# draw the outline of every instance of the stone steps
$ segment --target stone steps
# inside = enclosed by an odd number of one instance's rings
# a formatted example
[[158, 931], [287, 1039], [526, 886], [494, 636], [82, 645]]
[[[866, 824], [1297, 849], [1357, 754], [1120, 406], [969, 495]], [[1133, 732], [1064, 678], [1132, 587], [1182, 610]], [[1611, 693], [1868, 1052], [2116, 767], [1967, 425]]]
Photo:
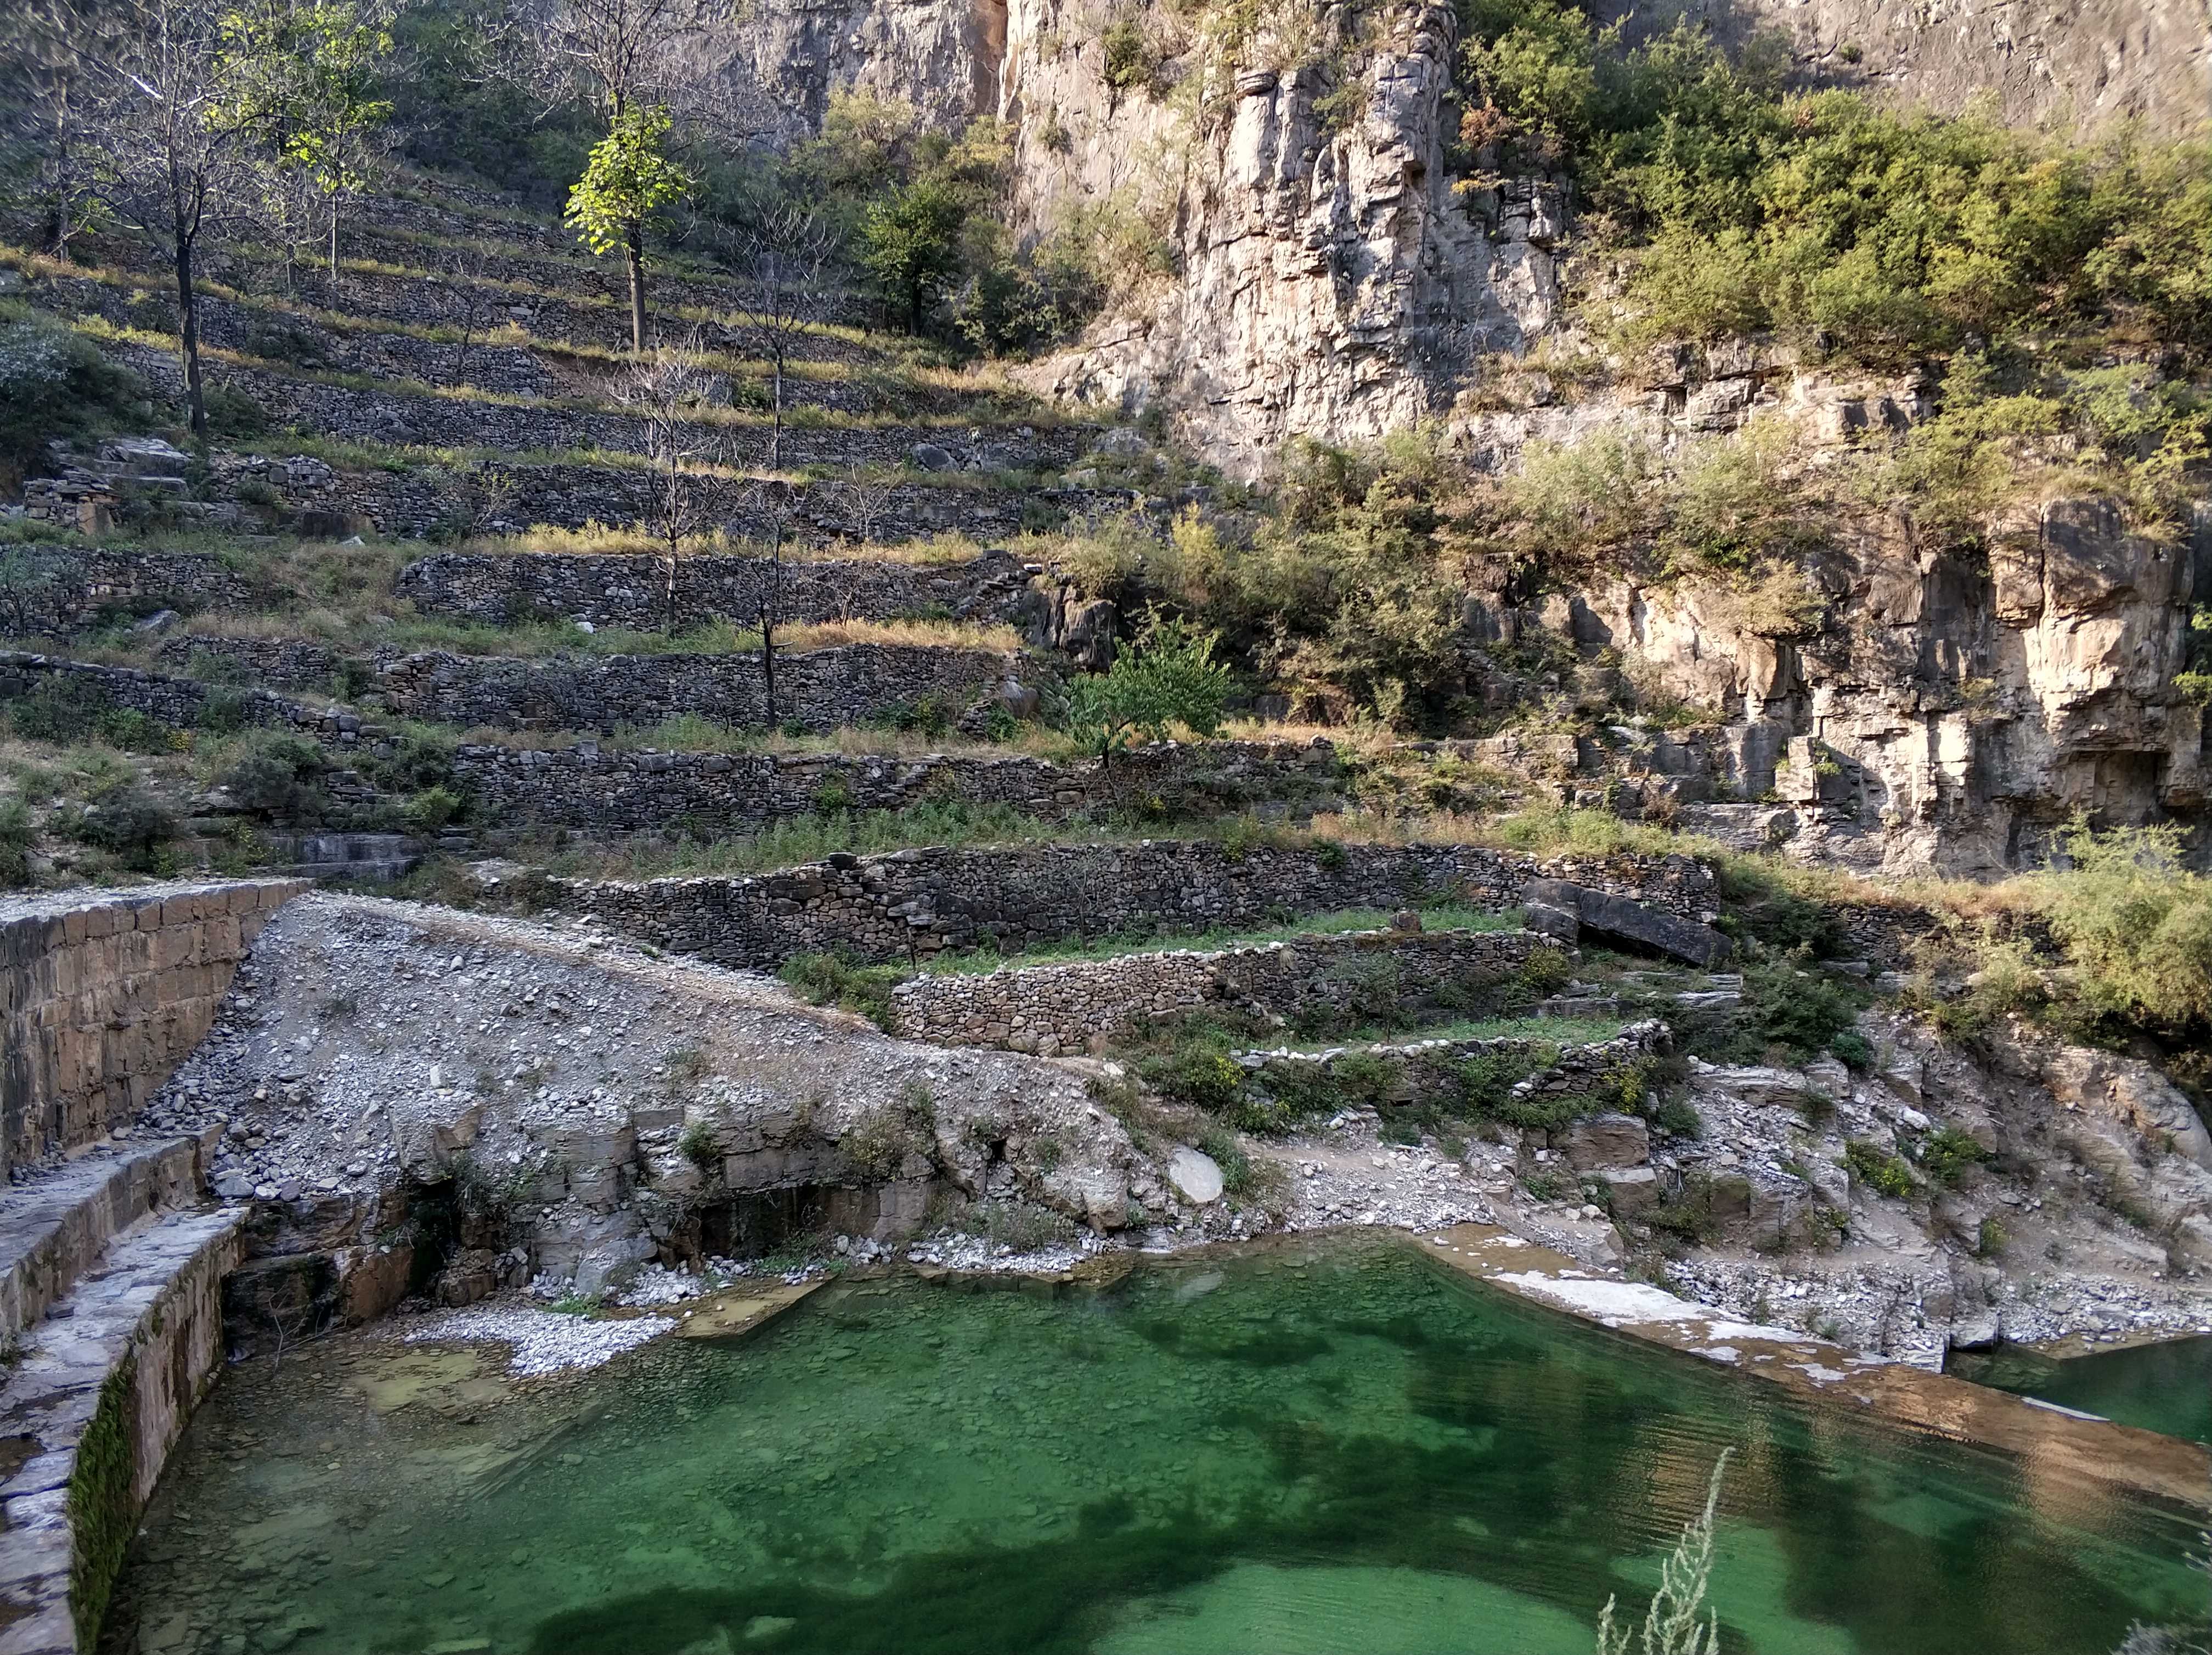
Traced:
[[126, 1141], [97, 1147], [55, 1171], [13, 1186], [0, 1201], [0, 1335], [15, 1336], [32, 1325], [96, 1263], [111, 1238], [158, 1210], [196, 1201], [205, 1193], [205, 1171], [216, 1146], [212, 1135], [140, 1144]]
[[[85, 1601], [103, 1599], [122, 1561], [122, 1547], [102, 1537], [128, 1537], [188, 1416], [221, 1362], [221, 1278], [236, 1263], [246, 1208], [161, 1215], [112, 1241], [100, 1261], [33, 1329], [0, 1391], [0, 1655], [67, 1655], [93, 1646], [97, 1633]], [[94, 1431], [112, 1447], [77, 1476], [79, 1445]], [[76, 1523], [88, 1512], [97, 1522], [80, 1548]]]

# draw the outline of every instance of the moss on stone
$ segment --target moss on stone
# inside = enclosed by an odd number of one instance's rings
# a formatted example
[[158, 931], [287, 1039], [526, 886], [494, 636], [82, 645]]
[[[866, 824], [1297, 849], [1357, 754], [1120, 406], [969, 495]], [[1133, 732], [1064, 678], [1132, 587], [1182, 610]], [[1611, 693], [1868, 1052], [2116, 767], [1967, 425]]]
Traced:
[[103, 1383], [95, 1409], [80, 1441], [65, 1501], [73, 1541], [70, 1598], [79, 1649], [96, 1648], [103, 1617], [126, 1554], [136, 1518], [137, 1454], [134, 1426], [137, 1408], [137, 1372], [136, 1352], [125, 1356]]

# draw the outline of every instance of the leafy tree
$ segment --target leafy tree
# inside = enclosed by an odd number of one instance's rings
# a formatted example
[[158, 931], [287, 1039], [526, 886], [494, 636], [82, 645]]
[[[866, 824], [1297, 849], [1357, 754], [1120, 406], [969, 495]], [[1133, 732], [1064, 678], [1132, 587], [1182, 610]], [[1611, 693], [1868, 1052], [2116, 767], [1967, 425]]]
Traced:
[[909, 332], [920, 334], [928, 304], [952, 282], [961, 269], [960, 233], [968, 210], [959, 190], [947, 179], [927, 176], [888, 192], [871, 204], [860, 224], [861, 262], [864, 268], [905, 311]]
[[1136, 644], [1118, 653], [1109, 672], [1077, 678], [1066, 692], [1061, 722], [1085, 751], [1096, 753], [1109, 773], [1111, 757], [1139, 739], [1162, 741], [1177, 724], [1204, 738], [1218, 733], [1231, 681], [1227, 667], [1213, 660], [1218, 635], [1153, 614]]
[[309, 180], [326, 203], [329, 272], [336, 280], [342, 198], [368, 183], [367, 167], [395, 106], [381, 94], [384, 72], [393, 47], [391, 32], [353, 0], [273, 0], [227, 12], [222, 23], [228, 77], [234, 85], [232, 119], [261, 136], [279, 172]]
[[2212, 1023], [2212, 879], [2182, 867], [2180, 830], [2171, 826], [2124, 830], [2097, 835], [2078, 818], [2062, 837], [2061, 844], [2075, 867], [2045, 877], [2045, 913], [2076, 973], [2081, 995], [2095, 1009], [2130, 1021], [2181, 1031]]
[[672, 120], [664, 106], [628, 107], [615, 115], [610, 133], [592, 149], [582, 177], [570, 191], [564, 221], [596, 254], [622, 250], [628, 263], [634, 349], [641, 353], [646, 349], [646, 286], [643, 254], [645, 230], [659, 210], [681, 198], [693, 188], [693, 175], [664, 153]]

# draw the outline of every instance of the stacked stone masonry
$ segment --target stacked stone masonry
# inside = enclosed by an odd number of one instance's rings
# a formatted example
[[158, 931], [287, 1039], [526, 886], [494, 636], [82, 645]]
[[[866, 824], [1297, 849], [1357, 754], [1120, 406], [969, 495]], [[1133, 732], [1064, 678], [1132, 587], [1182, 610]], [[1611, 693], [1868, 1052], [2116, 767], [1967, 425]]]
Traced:
[[[542, 660], [381, 650], [365, 657], [375, 675], [359, 699], [386, 715], [471, 728], [615, 731], [652, 727], [685, 713], [742, 728], [798, 726], [814, 734], [931, 705], [954, 720], [1023, 666], [1018, 655], [981, 648], [863, 644], [775, 654], [772, 720], [766, 667], [761, 653], [654, 654]], [[325, 647], [297, 641], [186, 636], [163, 646], [163, 659], [189, 668], [196, 654], [234, 663], [252, 677], [280, 688], [328, 691], [346, 657]]]
[[0, 1212], [0, 1337], [14, 1336], [32, 1325], [97, 1263], [112, 1238], [157, 1211], [194, 1203], [206, 1194], [206, 1173], [217, 1135], [212, 1132], [196, 1137], [122, 1141], [89, 1150], [33, 1179], [15, 1184]]
[[773, 968], [799, 952], [839, 950], [871, 961], [913, 960], [945, 948], [995, 946], [1005, 952], [1070, 938], [1267, 924], [1284, 913], [1307, 914], [1448, 897], [1503, 909], [1515, 904], [1523, 881], [1538, 874], [1564, 877], [1686, 916], [1710, 913], [1715, 898], [1711, 871], [1686, 856], [1546, 862], [1468, 846], [1354, 844], [1279, 848], [1198, 840], [998, 849], [918, 849], [867, 857], [844, 855], [760, 877], [671, 879], [642, 883], [550, 881], [556, 901], [657, 946], [731, 967]]
[[204, 1035], [244, 952], [272, 910], [307, 886], [298, 880], [253, 880], [233, 883], [171, 885], [120, 893], [66, 894], [0, 903], [0, 1165], [5, 1171], [74, 1150], [128, 1124], [174, 1066]]
[[[1411, 1101], [1425, 1086], [1435, 1086], [1455, 1063], [1480, 1056], [1502, 1057], [1519, 1065], [1536, 1062], [1541, 1043], [1529, 1039], [1507, 1038], [1435, 1039], [1304, 1051], [1281, 1050], [1247, 1052], [1237, 1061], [1265, 1086], [1270, 1075], [1299, 1068], [1329, 1068], [1347, 1056], [1371, 1056], [1401, 1066], [1396, 1101]], [[1650, 1057], [1671, 1050], [1671, 1032], [1662, 1020], [1652, 1019], [1631, 1025], [1610, 1040], [1560, 1050], [1554, 1062], [1518, 1082], [1511, 1089], [1516, 1098], [1582, 1095]], [[1547, 1143], [1546, 1135], [1540, 1132], [1527, 1135], [1538, 1147]]]
[[[1021, 610], [1032, 570], [1002, 549], [971, 559], [935, 564], [864, 559], [786, 561], [780, 573], [767, 559], [715, 555], [684, 557], [676, 570], [675, 612], [688, 624], [714, 616], [751, 624], [771, 598], [783, 621], [884, 620], [933, 614], [963, 620], [1010, 620]], [[520, 618], [556, 617], [604, 626], [659, 629], [670, 612], [666, 562], [651, 556], [537, 553], [475, 554], [447, 552], [420, 559], [401, 570], [396, 591], [422, 611], [502, 625]]]
[[1310, 1006], [1341, 1003], [1343, 968], [1384, 954], [1424, 983], [1494, 979], [1519, 968], [1539, 940], [1522, 931], [1414, 933], [1382, 930], [1316, 935], [1243, 947], [1138, 952], [1103, 959], [977, 973], [925, 976], [900, 985], [892, 994], [893, 1031], [906, 1037], [945, 1044], [989, 1046], [1047, 1056], [1101, 1050], [1111, 1036], [1156, 1017], [1170, 1017], [1218, 1004], [1266, 1015], [1289, 1015]]
[[242, 608], [251, 601], [247, 583], [214, 557], [182, 553], [151, 553], [32, 544], [0, 551], [0, 626], [16, 636], [69, 636], [115, 618], [142, 616], [167, 607], [183, 612]]
[[0, 1432], [29, 1454], [0, 1488], [0, 1650], [6, 1655], [72, 1655], [97, 1647], [101, 1612], [130, 1536], [191, 1413], [212, 1383], [222, 1362], [221, 1282], [239, 1261], [241, 1208], [162, 1218], [117, 1241], [98, 1272], [77, 1284], [63, 1316], [41, 1323], [0, 1389]]

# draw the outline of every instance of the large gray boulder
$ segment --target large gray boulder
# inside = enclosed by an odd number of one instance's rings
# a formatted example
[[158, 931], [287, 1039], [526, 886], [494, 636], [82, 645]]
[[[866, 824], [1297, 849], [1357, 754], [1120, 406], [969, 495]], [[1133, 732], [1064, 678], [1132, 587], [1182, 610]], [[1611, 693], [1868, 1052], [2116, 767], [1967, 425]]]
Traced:
[[1551, 1135], [1553, 1147], [1562, 1151], [1577, 1172], [1608, 1168], [1634, 1167], [1648, 1162], [1650, 1155], [1649, 1128], [1644, 1121], [1631, 1114], [1610, 1113], [1583, 1118]]
[[1523, 885], [1523, 907], [1546, 922], [1540, 928], [1557, 936], [1562, 932], [1557, 916], [1573, 915], [1577, 934], [1645, 952], [1657, 952], [1708, 970], [1724, 962], [1731, 948], [1729, 939], [1713, 928], [1652, 909], [1632, 900], [1559, 879], [1531, 879]]

